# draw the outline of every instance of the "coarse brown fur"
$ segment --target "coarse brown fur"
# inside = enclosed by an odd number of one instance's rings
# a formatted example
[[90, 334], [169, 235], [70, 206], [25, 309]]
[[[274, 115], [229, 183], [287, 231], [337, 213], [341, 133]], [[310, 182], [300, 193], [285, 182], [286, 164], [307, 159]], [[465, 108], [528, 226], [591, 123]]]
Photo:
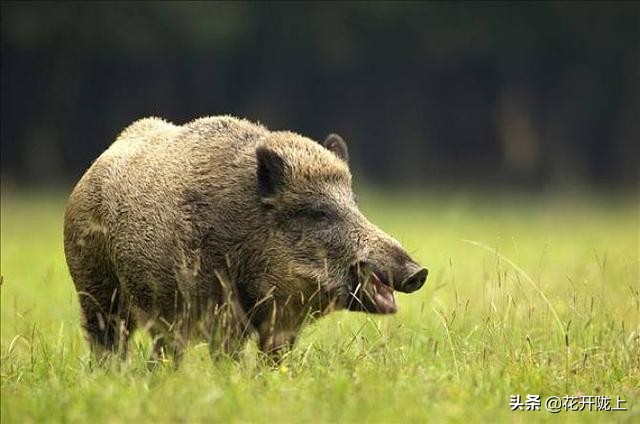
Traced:
[[127, 340], [135, 328], [147, 328], [154, 337], [156, 358], [171, 351], [178, 359], [188, 340], [196, 336], [209, 340], [213, 352], [237, 353], [249, 335], [257, 331], [261, 350], [275, 354], [292, 345], [306, 318], [342, 308], [375, 312], [394, 312], [395, 303], [378, 311], [368, 281], [359, 267], [375, 270], [387, 286], [402, 290], [402, 281], [410, 281], [410, 292], [422, 285], [427, 273], [415, 264], [396, 241], [378, 229], [359, 212], [352, 193], [346, 145], [338, 136], [330, 136], [324, 146], [292, 132], [274, 132], [245, 120], [227, 117], [205, 117], [179, 127], [158, 118], [145, 118], [130, 125], [85, 173], [71, 194], [65, 214], [64, 243], [67, 262], [80, 299], [85, 328], [94, 351], [126, 351]]

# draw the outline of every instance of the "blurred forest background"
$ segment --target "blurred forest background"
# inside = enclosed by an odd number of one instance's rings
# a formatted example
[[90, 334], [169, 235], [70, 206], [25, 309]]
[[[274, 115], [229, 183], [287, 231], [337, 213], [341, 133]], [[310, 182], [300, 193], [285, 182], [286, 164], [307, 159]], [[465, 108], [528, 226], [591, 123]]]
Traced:
[[71, 184], [132, 120], [155, 114], [179, 124], [205, 115], [232, 114], [261, 122], [272, 129], [290, 129], [319, 140], [330, 132], [340, 133], [350, 143], [355, 171], [369, 182], [431, 187], [450, 184], [481, 184], [541, 188], [570, 186], [589, 187], [633, 187], [637, 183], [640, 134], [640, 4], [636, 2], [489, 3], [469, 2], [397, 3], [325, 3], [19, 2], [1, 2], [1, 115], [2, 185]]

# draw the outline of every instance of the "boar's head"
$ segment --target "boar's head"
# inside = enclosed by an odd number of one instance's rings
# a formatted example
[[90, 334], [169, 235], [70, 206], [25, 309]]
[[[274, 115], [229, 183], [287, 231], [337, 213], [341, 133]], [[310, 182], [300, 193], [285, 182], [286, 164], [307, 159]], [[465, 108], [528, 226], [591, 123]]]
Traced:
[[340, 309], [386, 314], [397, 312], [394, 290], [409, 293], [420, 289], [426, 281], [428, 270], [417, 264], [396, 240], [375, 226], [360, 212], [352, 190], [352, 178], [348, 164], [348, 150], [344, 141], [338, 135], [330, 135], [322, 145], [295, 134], [286, 132], [277, 132], [272, 134], [257, 147], [257, 188], [263, 223], [269, 230], [264, 254], [268, 259], [268, 266], [275, 274], [271, 284], [294, 297], [298, 296], [315, 310]]

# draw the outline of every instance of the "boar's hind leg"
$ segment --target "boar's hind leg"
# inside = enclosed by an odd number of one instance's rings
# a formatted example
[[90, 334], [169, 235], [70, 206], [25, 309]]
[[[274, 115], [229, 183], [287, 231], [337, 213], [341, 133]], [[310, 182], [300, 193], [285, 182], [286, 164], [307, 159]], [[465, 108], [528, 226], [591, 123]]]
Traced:
[[135, 328], [135, 324], [130, 309], [111, 265], [104, 255], [97, 254], [89, 249], [73, 246], [68, 253], [68, 261], [71, 274], [79, 296], [79, 301], [84, 317], [84, 325], [92, 351], [101, 361], [111, 352], [118, 352], [124, 357], [126, 353], [128, 339]]
[[123, 295], [117, 284], [117, 280], [112, 277], [103, 277], [96, 285], [83, 292], [79, 292], [80, 302], [84, 316], [84, 326], [89, 338], [93, 352], [98, 356], [103, 356], [107, 352], [118, 352], [124, 357], [126, 356], [128, 340], [134, 329], [135, 325], [130, 309], [123, 300]]

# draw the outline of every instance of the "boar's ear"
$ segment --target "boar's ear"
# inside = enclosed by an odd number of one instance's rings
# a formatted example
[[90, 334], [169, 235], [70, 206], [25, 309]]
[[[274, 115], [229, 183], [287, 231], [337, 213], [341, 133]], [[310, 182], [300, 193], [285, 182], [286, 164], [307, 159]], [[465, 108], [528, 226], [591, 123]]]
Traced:
[[331, 134], [327, 136], [324, 142], [324, 146], [338, 157], [348, 164], [349, 162], [349, 155], [347, 146], [345, 142], [339, 135], [335, 134]]
[[286, 164], [280, 155], [264, 146], [261, 146], [256, 149], [258, 190], [260, 196], [264, 198], [274, 195], [278, 189], [284, 182], [285, 170]]

